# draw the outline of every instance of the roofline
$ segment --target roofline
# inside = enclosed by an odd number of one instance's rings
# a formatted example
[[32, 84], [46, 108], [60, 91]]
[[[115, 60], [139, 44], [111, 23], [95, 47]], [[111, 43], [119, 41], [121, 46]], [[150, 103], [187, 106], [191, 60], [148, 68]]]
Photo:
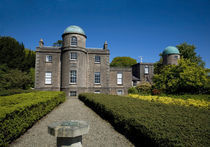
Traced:
[[84, 36], [87, 40], [87, 36], [83, 34], [79, 33], [73, 33], [69, 32], [67, 33], [63, 33], [62, 36], [63, 37], [68, 34], [76, 34]]

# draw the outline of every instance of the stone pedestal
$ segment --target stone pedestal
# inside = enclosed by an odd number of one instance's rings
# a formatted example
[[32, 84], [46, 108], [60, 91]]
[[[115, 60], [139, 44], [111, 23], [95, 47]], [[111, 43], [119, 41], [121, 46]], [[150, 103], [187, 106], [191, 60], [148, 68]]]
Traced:
[[59, 122], [55, 122], [49, 125], [48, 128], [48, 133], [52, 135], [57, 137], [57, 147], [82, 147], [82, 135], [87, 134], [89, 130], [89, 126], [86, 121], [73, 120], [69, 120], [71, 121]]

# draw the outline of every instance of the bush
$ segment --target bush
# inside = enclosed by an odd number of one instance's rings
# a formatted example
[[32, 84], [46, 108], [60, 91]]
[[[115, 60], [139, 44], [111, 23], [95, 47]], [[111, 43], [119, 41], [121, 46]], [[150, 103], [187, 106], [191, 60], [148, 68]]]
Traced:
[[137, 91], [138, 89], [139, 94], [151, 94], [151, 87], [152, 87], [150, 83], [146, 82], [144, 82], [142, 83], [137, 86], [136, 87]]
[[0, 146], [5, 146], [9, 143], [11, 142], [22, 134], [37, 121], [42, 117], [48, 113], [55, 107], [61, 103], [65, 101], [65, 94], [62, 92], [47, 92], [43, 91], [41, 92], [34, 92], [14, 95], [1, 97], [0, 102]]
[[132, 87], [128, 89], [128, 93], [131, 94], [138, 94], [138, 90], [134, 87]]
[[202, 89], [203, 89], [207, 82], [206, 73], [204, 69], [196, 63], [189, 61], [191, 60], [184, 59], [180, 59], [178, 65], [170, 65], [164, 66], [158, 74], [154, 74], [153, 78], [154, 86], [156, 89], [160, 89], [164, 92], [168, 94], [182, 94], [186, 93], [197, 94], [202, 93]]
[[191, 106], [187, 107], [167, 104], [169, 105], [154, 102], [150, 102], [138, 99], [128, 97], [118, 96], [99, 94], [80, 94], [79, 99], [81, 100], [88, 106], [98, 113], [102, 117], [110, 122], [115, 128], [117, 130], [126, 136], [137, 146], [209, 146], [210, 127], [209, 124], [209, 109], [198, 108]]

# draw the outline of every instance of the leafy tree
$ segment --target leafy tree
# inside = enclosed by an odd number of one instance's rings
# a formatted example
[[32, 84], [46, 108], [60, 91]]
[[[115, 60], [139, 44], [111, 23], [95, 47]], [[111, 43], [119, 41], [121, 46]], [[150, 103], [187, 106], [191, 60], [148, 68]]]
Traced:
[[27, 49], [25, 49], [25, 56], [23, 64], [24, 66], [23, 67], [23, 71], [29, 72], [30, 70], [30, 68], [34, 68], [35, 66], [35, 52], [31, 50]]
[[26, 89], [33, 86], [34, 82], [33, 77], [32, 71], [33, 73], [35, 71], [30, 69], [35, 67], [35, 52], [28, 49], [25, 49], [23, 43], [21, 44], [13, 38], [11, 37], [0, 37], [0, 90], [9, 89]]
[[31, 77], [25, 72], [23, 72], [17, 69], [10, 69], [5, 65], [1, 65], [0, 68], [0, 90], [9, 89], [28, 89], [33, 82], [31, 79]]
[[164, 67], [163, 62], [162, 54], [159, 54], [160, 58], [160, 60], [155, 63], [154, 64], [154, 74], [160, 74], [161, 69]]
[[24, 46], [23, 43], [21, 44], [13, 38], [11, 37], [0, 37], [0, 64], [8, 64], [6, 65], [10, 68], [16, 68], [21, 69], [23, 68], [23, 64], [22, 64], [24, 60], [25, 54], [24, 50]]
[[204, 67], [205, 65], [205, 63], [200, 56], [201, 55], [197, 55], [195, 51], [196, 47], [194, 45], [190, 45], [185, 42], [181, 44], [176, 46], [179, 50], [180, 52], [181, 57], [185, 59], [190, 59], [190, 61], [198, 64], [199, 66]]
[[110, 66], [115, 67], [130, 67], [135, 64], [137, 64], [137, 63], [136, 59], [130, 58], [132, 57], [115, 57], [112, 61], [110, 65]]
[[160, 89], [167, 93], [200, 93], [207, 81], [206, 74], [206, 73], [204, 69], [196, 63], [191, 61], [190, 59], [180, 59], [178, 65], [169, 65], [165, 66], [161, 69], [160, 74], [155, 74], [153, 78], [154, 86], [155, 88]]
[[31, 80], [30, 85], [30, 87], [34, 87], [35, 79], [35, 68], [30, 68], [30, 70], [29, 75]]
[[61, 47], [63, 42], [62, 40], [58, 40], [57, 42], [53, 43], [53, 46]]

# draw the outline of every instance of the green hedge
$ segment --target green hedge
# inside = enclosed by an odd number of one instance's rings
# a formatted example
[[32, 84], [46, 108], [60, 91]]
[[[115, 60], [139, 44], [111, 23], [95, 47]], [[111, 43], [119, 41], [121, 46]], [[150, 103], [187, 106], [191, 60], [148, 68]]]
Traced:
[[39, 91], [41, 92], [35, 92], [20, 94], [18, 94], [10, 96], [5, 96], [0, 98], [0, 146], [5, 146], [12, 141], [18, 137], [22, 134], [37, 121], [42, 117], [48, 113], [55, 107], [61, 103], [65, 101], [65, 94], [62, 92], [57, 92], [47, 91], [49, 92], [43, 91]]
[[7, 96], [17, 94], [23, 93], [27, 93], [35, 91], [35, 90], [30, 89], [26, 90], [20, 89], [10, 89], [8, 90], [1, 90], [0, 92], [0, 96]]
[[95, 111], [102, 117], [107, 120], [120, 132], [126, 136], [137, 146], [202, 146], [210, 146], [209, 142], [210, 130], [209, 109], [202, 109], [193, 107], [188, 107], [172, 105], [168, 105], [154, 102], [150, 102], [132, 98], [128, 97], [108, 95], [98, 94], [80, 94], [78, 98], [84, 102], [84, 103]]

